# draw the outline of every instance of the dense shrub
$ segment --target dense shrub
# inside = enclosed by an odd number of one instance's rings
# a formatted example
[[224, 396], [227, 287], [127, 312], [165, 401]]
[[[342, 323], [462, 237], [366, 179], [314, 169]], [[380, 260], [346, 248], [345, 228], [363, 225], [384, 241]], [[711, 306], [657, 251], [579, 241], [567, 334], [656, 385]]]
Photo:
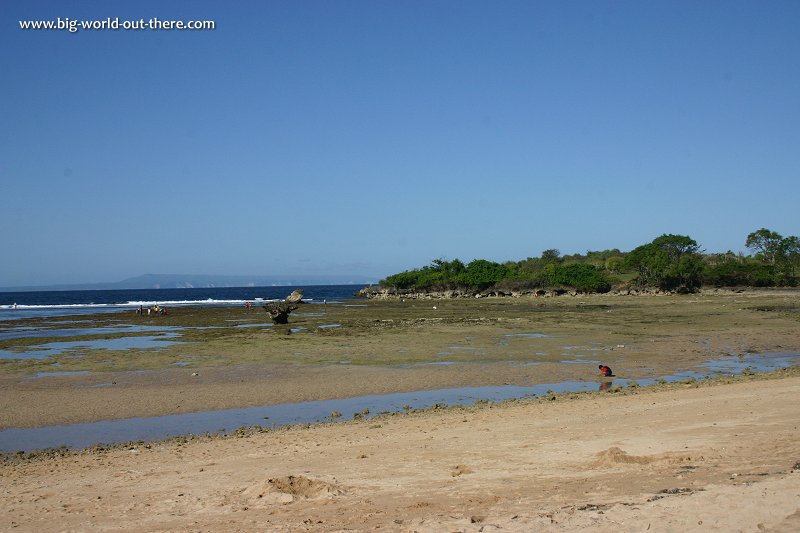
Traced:
[[554, 284], [567, 286], [583, 292], [607, 292], [611, 286], [609, 279], [601, 269], [589, 264], [572, 264], [557, 268], [553, 277]]
[[508, 277], [510, 273], [509, 268], [502, 264], [480, 259], [472, 261], [468, 264], [464, 272], [460, 273], [457, 277], [459, 284], [468, 287], [476, 289], [485, 289]]
[[732, 261], [728, 261], [715, 265], [706, 267], [703, 274], [703, 280], [705, 284], [720, 287], [744, 286], [763, 287], [775, 285], [775, 280], [768, 265], [754, 262]]
[[431, 290], [461, 289], [482, 290], [490, 288], [536, 288], [564, 286], [587, 292], [605, 292], [619, 279], [632, 280], [640, 286], [656, 287], [667, 290], [684, 289], [694, 290], [703, 284], [719, 286], [795, 286], [800, 280], [800, 238], [794, 236], [784, 237], [765, 228], [749, 234], [745, 245], [757, 253], [753, 256], [737, 255], [730, 251], [723, 254], [702, 254], [696, 241], [688, 236], [665, 234], [626, 253], [616, 249], [562, 256], [557, 248], [546, 249], [539, 257], [529, 257], [523, 260], [498, 263], [482, 259], [473, 260], [467, 265], [457, 259], [450, 261], [438, 258], [425, 267], [392, 275], [381, 281], [381, 285], [400, 289]]

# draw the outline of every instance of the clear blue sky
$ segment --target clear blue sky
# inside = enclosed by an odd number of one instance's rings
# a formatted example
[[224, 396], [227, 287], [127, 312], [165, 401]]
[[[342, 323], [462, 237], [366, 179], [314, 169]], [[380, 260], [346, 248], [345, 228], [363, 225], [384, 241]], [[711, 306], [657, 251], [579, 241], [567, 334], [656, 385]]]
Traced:
[[[333, 1], [53, 2], [3, 0], [0, 11], [0, 286], [113, 281], [145, 273], [243, 274], [351, 273], [382, 277], [439, 258], [518, 260], [555, 247], [565, 254], [610, 248], [629, 250], [664, 233], [688, 234], [709, 251], [744, 251], [745, 235], [763, 226], [788, 236], [800, 231], [800, 1]], [[214, 19], [214, 31], [22, 31], [19, 19]]]

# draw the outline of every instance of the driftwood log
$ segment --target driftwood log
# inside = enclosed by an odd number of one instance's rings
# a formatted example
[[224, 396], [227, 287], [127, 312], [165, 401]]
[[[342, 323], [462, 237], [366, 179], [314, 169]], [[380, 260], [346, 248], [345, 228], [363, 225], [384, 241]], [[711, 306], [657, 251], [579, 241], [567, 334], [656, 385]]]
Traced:
[[265, 310], [269, 315], [274, 324], [288, 324], [288, 319], [291, 312], [299, 307], [302, 302], [303, 293], [303, 289], [297, 289], [290, 294], [286, 299], [276, 302], [271, 302], [263, 306]]

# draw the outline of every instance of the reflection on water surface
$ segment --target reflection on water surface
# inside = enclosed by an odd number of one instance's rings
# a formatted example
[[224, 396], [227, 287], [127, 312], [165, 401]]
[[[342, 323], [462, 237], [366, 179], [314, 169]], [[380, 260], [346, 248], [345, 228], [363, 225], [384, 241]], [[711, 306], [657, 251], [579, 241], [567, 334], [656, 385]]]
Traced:
[[[365, 396], [353, 398], [202, 412], [146, 418], [141, 418], [29, 429], [12, 428], [0, 431], [0, 452], [8, 453], [63, 446], [74, 448], [85, 447], [100, 443], [106, 444], [144, 440], [153, 440], [188, 434], [220, 433], [222, 428], [232, 431], [239, 427], [261, 425], [268, 419], [269, 427], [330, 421], [329, 416], [334, 410], [344, 414], [343, 420], [356, 415], [366, 418], [380, 412], [400, 412], [438, 405], [469, 405], [483, 401], [493, 402], [549, 394], [598, 390], [598, 381], [566, 381], [522, 387], [514, 385], [460, 388]], [[769, 354], [725, 357], [712, 361], [693, 369], [665, 376], [636, 380], [637, 386], [653, 385], [659, 381], [675, 382], [691, 379], [703, 379], [712, 374], [732, 375], [740, 374], [746, 369], [755, 372], [765, 372], [800, 364], [800, 353], [767, 353]], [[633, 380], [618, 379], [599, 383], [599, 390], [609, 390], [612, 385], [626, 387]], [[362, 415], [368, 410], [371, 415]]]

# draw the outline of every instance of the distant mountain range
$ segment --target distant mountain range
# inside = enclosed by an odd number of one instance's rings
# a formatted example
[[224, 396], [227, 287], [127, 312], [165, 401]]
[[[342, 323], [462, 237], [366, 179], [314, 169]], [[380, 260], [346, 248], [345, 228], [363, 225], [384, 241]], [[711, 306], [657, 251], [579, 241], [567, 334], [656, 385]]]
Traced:
[[35, 286], [1, 287], [0, 292], [79, 290], [145, 289], [196, 288], [266, 286], [335, 285], [366, 285], [377, 283], [377, 278], [358, 275], [301, 275], [291, 276], [287, 275], [259, 276], [194, 275], [166, 274], [146, 274], [116, 282]]

